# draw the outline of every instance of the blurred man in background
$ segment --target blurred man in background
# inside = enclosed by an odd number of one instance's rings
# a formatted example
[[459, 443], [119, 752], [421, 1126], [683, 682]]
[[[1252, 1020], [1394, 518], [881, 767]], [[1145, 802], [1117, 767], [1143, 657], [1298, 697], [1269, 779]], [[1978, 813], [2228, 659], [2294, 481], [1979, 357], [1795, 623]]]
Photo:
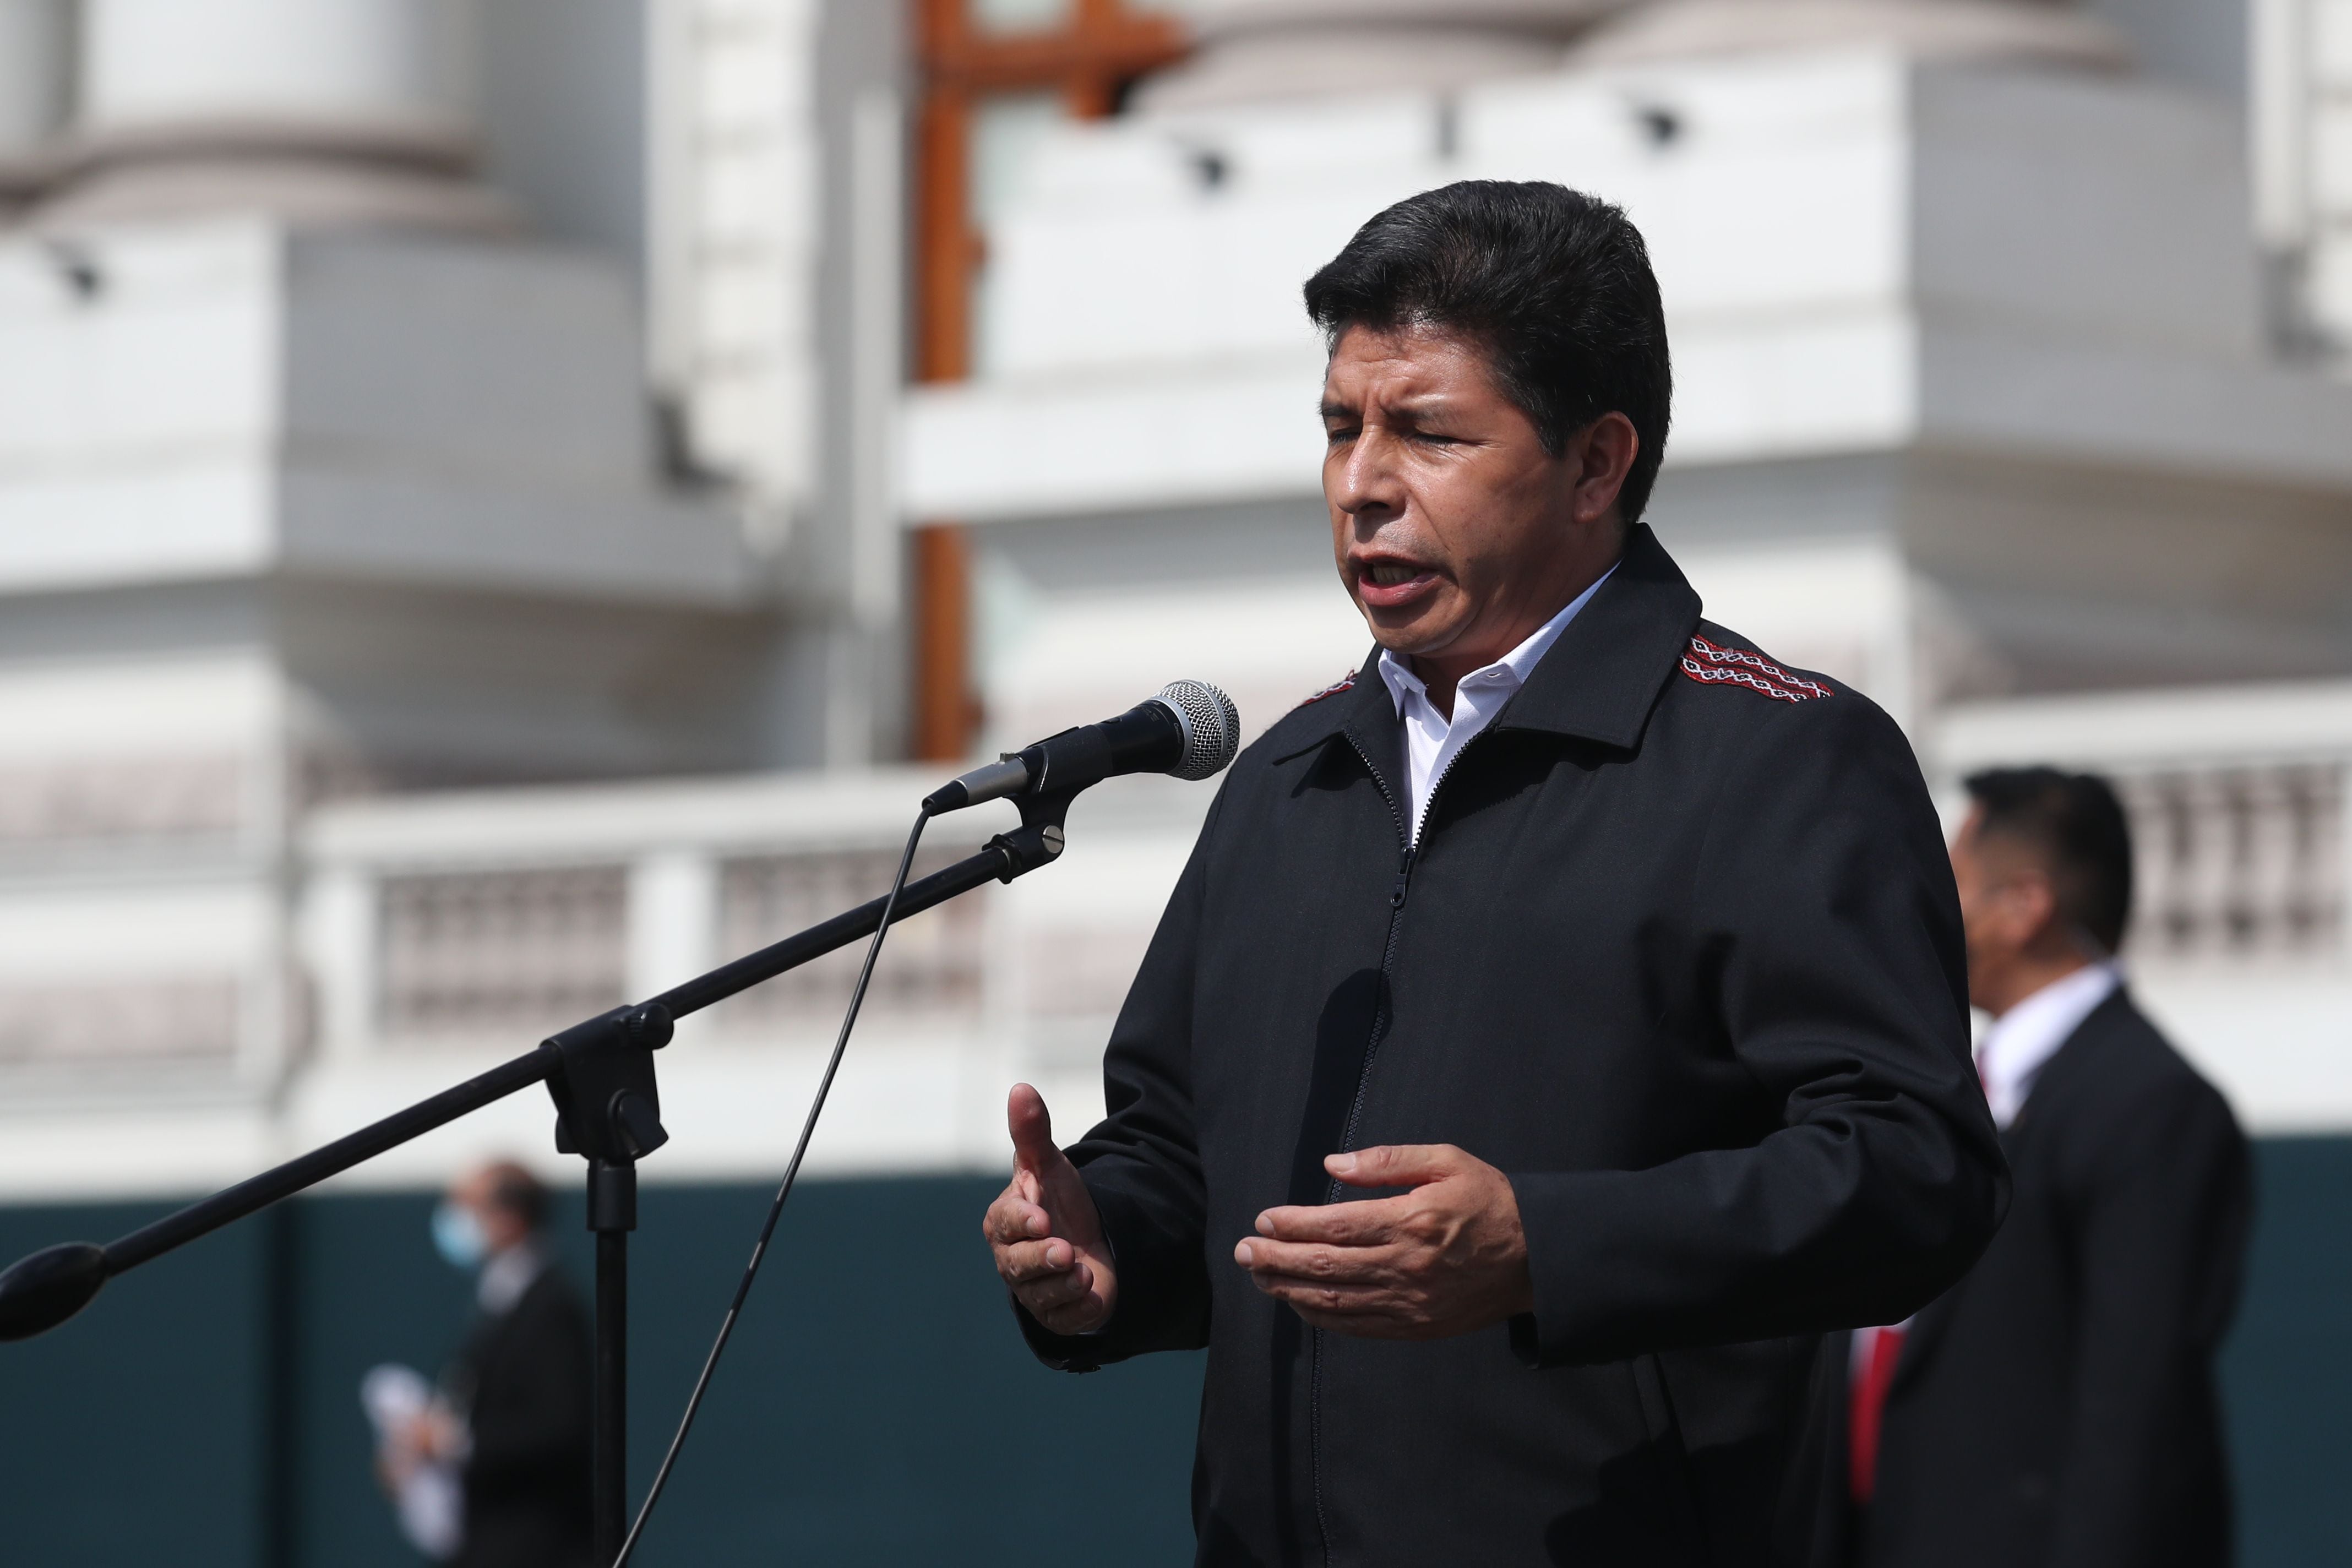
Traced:
[[[464, 1568], [572, 1568], [587, 1561], [591, 1405], [591, 1335], [583, 1310], [539, 1235], [549, 1207], [545, 1188], [520, 1164], [497, 1162], [457, 1181], [433, 1216], [436, 1248], [455, 1267], [478, 1271], [477, 1318], [437, 1398], [387, 1424], [378, 1469], [403, 1509], [404, 1525], [419, 1546]], [[421, 1536], [410, 1518], [415, 1479], [445, 1466], [455, 1469], [463, 1500], [455, 1541], [436, 1541], [429, 1525]]]
[[1976, 1056], [2014, 1178], [2008, 1219], [1972, 1273], [1907, 1323], [1832, 1339], [1821, 1411], [1832, 1473], [1818, 1562], [1844, 1568], [1934, 1568], [2032, 1563], [2084, 1568], [2220, 1565], [2231, 1555], [2231, 1501], [2213, 1360], [2237, 1300], [2252, 1206], [2247, 1145], [2227, 1104], [2135, 1007], [2116, 963], [2131, 900], [2131, 847], [2126, 817], [2111, 787], [2096, 777], [2032, 768], [1985, 772], [1967, 781], [1973, 804], [1952, 851], [1965, 922], [1971, 1000], [1993, 1017]]

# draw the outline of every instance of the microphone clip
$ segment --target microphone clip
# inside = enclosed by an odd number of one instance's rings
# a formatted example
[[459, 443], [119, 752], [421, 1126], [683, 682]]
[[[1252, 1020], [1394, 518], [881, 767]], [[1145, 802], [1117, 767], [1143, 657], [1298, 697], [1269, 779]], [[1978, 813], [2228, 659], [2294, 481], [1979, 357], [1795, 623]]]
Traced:
[[1022, 826], [991, 839], [987, 847], [1003, 851], [1008, 858], [1007, 868], [999, 879], [1009, 884], [1017, 876], [1040, 868], [1059, 857], [1066, 846], [1066, 817], [1070, 805], [1079, 791], [1075, 788], [1013, 796], [1013, 803], [1022, 818]]
[[661, 1124], [653, 1055], [671, 1039], [674, 1026], [670, 1014], [657, 1001], [616, 1009], [550, 1037], [541, 1049], [555, 1053], [560, 1062], [545, 1081], [557, 1110], [556, 1151], [614, 1164], [630, 1163], [667, 1143], [669, 1134]]

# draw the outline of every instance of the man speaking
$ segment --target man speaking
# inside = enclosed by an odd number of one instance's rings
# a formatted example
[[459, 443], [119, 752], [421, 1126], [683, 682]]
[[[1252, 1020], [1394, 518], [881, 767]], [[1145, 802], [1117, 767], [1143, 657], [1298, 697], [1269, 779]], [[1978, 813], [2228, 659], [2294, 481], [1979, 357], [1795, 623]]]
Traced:
[[1641, 237], [1618, 209], [1553, 184], [1468, 182], [1415, 196], [1375, 216], [1306, 287], [1307, 310], [1328, 339], [1323, 479], [1339, 575], [1380, 646], [1359, 671], [1274, 724], [1234, 765], [1170, 902], [1107, 1047], [1107, 1121], [1064, 1153], [1033, 1089], [1012, 1091], [1016, 1173], [983, 1225], [1034, 1350], [1051, 1365], [1079, 1371], [1151, 1351], [1209, 1348], [1192, 1498], [1202, 1563], [1749, 1563], [1775, 1558], [1802, 1506], [1781, 1507], [1820, 1331], [1902, 1319], [1958, 1279], [1986, 1244], [2006, 1199], [2006, 1170], [1969, 1060], [1960, 917], [1937, 822], [1904, 737], [1874, 705], [1717, 626], [1641, 517], [1668, 428], [1671, 375], [1660, 300]]

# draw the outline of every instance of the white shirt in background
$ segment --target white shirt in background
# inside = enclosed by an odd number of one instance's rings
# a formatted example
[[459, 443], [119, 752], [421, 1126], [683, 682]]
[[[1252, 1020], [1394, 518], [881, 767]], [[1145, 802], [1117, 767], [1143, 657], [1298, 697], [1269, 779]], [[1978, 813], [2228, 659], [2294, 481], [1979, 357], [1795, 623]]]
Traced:
[[486, 1316], [499, 1317], [512, 1310], [547, 1266], [547, 1258], [535, 1241], [525, 1239], [491, 1257], [481, 1268], [477, 1280], [477, 1305]]
[[1416, 845], [1431, 790], [1466, 742], [1486, 728], [1524, 682], [1545, 653], [1616, 568], [1612, 567], [1502, 659], [1465, 675], [1457, 685], [1450, 720], [1437, 710], [1423, 680], [1412, 671], [1409, 659], [1384, 649], [1377, 668], [1394, 701], [1403, 730], [1408, 767], [1408, 799], [1405, 805], [1411, 841]]
[[1978, 1068], [1996, 1125], [2005, 1130], [2014, 1122], [2045, 1065], [2088, 1016], [2119, 987], [2122, 979], [2119, 963], [2112, 960], [2078, 970], [2038, 990], [1996, 1018], [1986, 1031], [1975, 1053]]

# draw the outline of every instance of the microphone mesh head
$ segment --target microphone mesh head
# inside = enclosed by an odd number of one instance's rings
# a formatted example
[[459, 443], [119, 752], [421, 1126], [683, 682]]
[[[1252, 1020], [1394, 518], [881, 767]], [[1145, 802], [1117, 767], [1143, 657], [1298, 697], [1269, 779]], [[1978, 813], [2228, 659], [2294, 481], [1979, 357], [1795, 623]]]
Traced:
[[1185, 679], [1171, 682], [1157, 697], [1177, 715], [1187, 741], [1181, 761], [1168, 772], [1177, 778], [1191, 781], [1207, 779], [1227, 767], [1239, 749], [1240, 727], [1236, 706], [1223, 690], [1203, 681]]

